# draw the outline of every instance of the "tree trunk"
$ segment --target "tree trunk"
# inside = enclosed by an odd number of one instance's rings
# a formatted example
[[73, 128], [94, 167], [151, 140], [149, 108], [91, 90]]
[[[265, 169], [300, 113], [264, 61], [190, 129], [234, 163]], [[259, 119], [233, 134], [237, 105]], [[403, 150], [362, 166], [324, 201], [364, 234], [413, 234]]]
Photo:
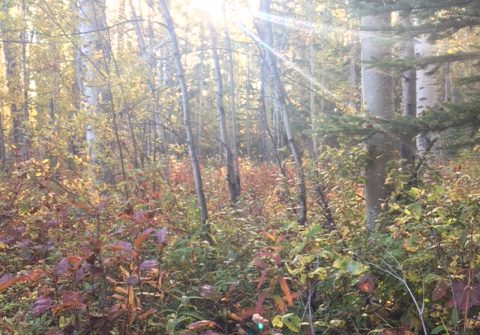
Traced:
[[[359, 103], [358, 99], [359, 93], [359, 89], [358, 84], [359, 80], [357, 70], [357, 66], [360, 55], [358, 36], [357, 32], [353, 29], [354, 23], [357, 19], [355, 21], [351, 20], [348, 26], [349, 30], [348, 37], [350, 48], [348, 55], [349, 61], [347, 71], [347, 80], [348, 86], [350, 93], [348, 97], [348, 106], [354, 109], [359, 109]], [[345, 2], [347, 9], [350, 5], [350, 1], [346, 0]]]
[[168, 165], [169, 165], [166, 139], [165, 132], [162, 121], [159, 114], [158, 90], [157, 86], [156, 73], [157, 64], [155, 52], [153, 29], [151, 20], [148, 21], [149, 27], [150, 45], [147, 44], [141, 29], [140, 23], [135, 10], [132, 0], [130, 0], [129, 3], [131, 9], [133, 25], [134, 25], [140, 56], [147, 68], [148, 73], [146, 74], [147, 80], [147, 86], [148, 86], [152, 96], [152, 118], [154, 122], [154, 134], [153, 155], [155, 159], [157, 144], [158, 140], [161, 140], [160, 149], [159, 151], [163, 154], [164, 164], [164, 176], [167, 181], [169, 173]]
[[29, 122], [29, 94], [30, 80], [28, 70], [27, 49], [27, 45], [28, 31], [26, 14], [27, 12], [27, 8], [25, 0], [22, 0], [21, 8], [22, 12], [22, 19], [23, 27], [20, 38], [21, 39], [22, 59], [21, 69], [23, 82], [22, 93], [23, 91], [22, 109], [21, 114], [23, 126], [22, 124], [23, 131], [22, 158], [25, 160], [29, 158], [29, 141], [26, 128]]
[[[290, 118], [287, 106], [287, 96], [279, 72], [275, 56], [272, 51], [273, 45], [273, 35], [272, 26], [270, 22], [266, 20], [262, 20], [264, 41], [265, 45], [264, 48], [265, 56], [272, 79], [276, 104], [280, 111], [288, 144], [294, 161], [295, 167], [296, 181], [298, 196], [297, 219], [298, 223], [302, 225], [306, 223], [307, 215], [307, 208], [305, 178], [300, 154], [298, 151], [290, 124]], [[268, 16], [270, 9], [271, 0], [260, 0], [260, 11]]]
[[201, 221], [202, 224], [206, 224], [208, 219], [208, 214], [206, 200], [204, 193], [199, 164], [196, 156], [194, 142], [194, 138], [191, 127], [190, 118], [190, 108], [189, 97], [185, 77], [183, 66], [181, 62], [181, 56], [173, 21], [167, 4], [167, 0], [159, 0], [160, 8], [164, 17], [172, 45], [175, 64], [177, 74], [177, 78], [180, 88], [182, 99], [183, 121], [186, 133], [190, 159], [192, 166], [193, 173], [197, 197], [200, 209]]
[[[3, 48], [6, 70], [6, 76], [9, 108], [12, 125], [11, 130], [12, 136], [16, 151], [15, 156], [19, 158], [23, 157], [27, 150], [26, 146], [26, 135], [25, 128], [29, 119], [25, 119], [25, 110], [26, 104], [23, 84], [21, 80], [23, 67], [23, 56], [24, 49], [17, 46], [13, 41], [17, 39], [12, 35], [12, 31], [14, 31], [11, 20], [13, 20], [11, 13], [9, 11], [9, 5], [8, 1], [4, 1], [2, 5], [1, 10], [3, 17], [0, 22], [1, 36], [3, 40]], [[20, 32], [20, 41], [25, 32]]]
[[[100, 74], [104, 75], [101, 70], [101, 62], [98, 55], [103, 51], [97, 34], [93, 33], [88, 33], [96, 30], [96, 12], [101, 10], [93, 0], [79, 0], [78, 4], [79, 18], [79, 26], [77, 30], [82, 38], [80, 64], [82, 70], [78, 70], [77, 75], [80, 74], [79, 86], [82, 90], [81, 94], [83, 107], [89, 117], [92, 118], [100, 111], [100, 103], [99, 98], [102, 93], [104, 88], [98, 84], [99, 78], [105, 79]], [[87, 146], [88, 155], [92, 162], [96, 162], [97, 156], [94, 148], [95, 134], [92, 124], [88, 122], [86, 129], [85, 137]]]
[[[318, 152], [318, 146], [316, 138], [317, 120], [316, 91], [315, 80], [316, 82], [316, 68], [315, 35], [313, 35], [308, 46], [310, 71], [310, 119], [311, 125], [312, 155], [313, 171], [315, 179], [314, 184], [314, 189], [316, 201], [321, 207], [326, 222], [326, 226], [329, 230], [333, 230], [334, 226], [334, 221], [332, 213], [330, 209], [329, 202], [326, 193], [326, 189], [324, 184], [320, 177], [317, 160]], [[314, 1], [310, 0], [308, 14], [310, 22], [314, 22]], [[324, 113], [324, 103], [322, 98], [322, 101], [320, 111]]]
[[228, 66], [229, 84], [229, 106], [231, 117], [232, 131], [231, 144], [230, 149], [232, 153], [234, 166], [234, 170], [235, 176], [234, 176], [236, 187], [239, 195], [241, 191], [240, 170], [238, 152], [237, 124], [236, 101], [236, 86], [234, 68], [233, 52], [231, 42], [230, 36], [227, 29], [225, 29], [225, 45], [227, 57]]
[[[416, 70], [412, 68], [402, 73], [402, 115], [405, 117], [410, 117], [414, 118], [416, 115]], [[401, 143], [400, 153], [402, 158], [406, 161], [408, 167], [413, 167], [416, 153], [415, 146], [413, 138], [406, 138], [403, 143]], [[401, 55], [404, 60], [413, 60], [415, 57], [415, 44], [413, 38], [414, 37], [406, 36], [405, 39], [401, 44]], [[401, 18], [401, 25], [407, 29], [412, 28], [412, 24], [410, 14]]]
[[[269, 160], [271, 156], [268, 141], [269, 136], [267, 131], [268, 127], [266, 95], [266, 91], [268, 71], [266, 63], [265, 54], [265, 50], [263, 49], [259, 51], [262, 53], [260, 60], [260, 83], [259, 106], [258, 111], [260, 144], [260, 150], [262, 163]], [[273, 140], [272, 143], [273, 146]]]
[[[439, 81], [437, 75], [431, 71], [435, 71], [435, 65], [430, 65], [417, 69], [416, 103], [416, 114], [418, 118], [426, 111], [438, 107], [441, 101], [441, 96], [439, 88]], [[415, 56], [417, 60], [420, 60], [427, 57], [434, 56], [435, 48], [434, 44], [430, 40], [430, 35], [424, 34], [418, 37], [415, 42]], [[438, 134], [431, 134], [423, 133], [418, 135], [416, 139], [417, 151], [421, 154], [423, 154], [431, 148], [432, 141], [438, 140], [439, 136]], [[440, 155], [440, 149], [437, 143], [434, 148], [434, 153], [438, 158]]]
[[[391, 119], [394, 114], [393, 87], [392, 77], [388, 72], [374, 67], [372, 63], [378, 60], [388, 60], [391, 54], [391, 46], [388, 42], [390, 37], [381, 31], [392, 24], [389, 12], [373, 16], [365, 16], [361, 18], [361, 26], [369, 28], [361, 32], [362, 89], [362, 104], [369, 116], [384, 119]], [[389, 194], [389, 189], [385, 184], [388, 161], [392, 160], [393, 152], [393, 144], [385, 135], [375, 134], [366, 143], [368, 152], [367, 165], [365, 171], [365, 197], [366, 225], [369, 230], [374, 230], [376, 218], [382, 210], [382, 204]]]
[[212, 61], [214, 70], [214, 77], [216, 90], [215, 94], [217, 115], [219, 123], [220, 138], [224, 154], [226, 159], [227, 179], [231, 202], [235, 204], [240, 194], [239, 181], [237, 184], [234, 162], [234, 157], [232, 152], [227, 129], [224, 105], [223, 104], [223, 83], [217, 49], [217, 32], [213, 26], [212, 22], [208, 22], [208, 27], [210, 35]]
[[6, 164], [6, 159], [5, 140], [4, 130], [3, 115], [3, 105], [0, 104], [0, 169], [4, 169]]

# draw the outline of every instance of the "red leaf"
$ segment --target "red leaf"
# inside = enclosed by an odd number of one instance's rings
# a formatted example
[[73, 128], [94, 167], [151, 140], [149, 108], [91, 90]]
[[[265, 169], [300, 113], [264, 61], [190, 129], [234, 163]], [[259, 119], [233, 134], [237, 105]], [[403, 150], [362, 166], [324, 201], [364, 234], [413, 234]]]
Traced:
[[144, 231], [144, 232], [137, 236], [133, 243], [136, 249], [139, 249], [143, 243], [150, 235], [153, 231], [153, 229], [151, 228], [149, 228]]
[[367, 293], [371, 293], [374, 289], [375, 285], [374, 280], [371, 275], [367, 274], [364, 274], [359, 280], [357, 284], [357, 288], [361, 291]]
[[151, 308], [153, 309], [150, 309], [145, 312], [141, 313], [138, 317], [138, 318], [141, 322], [142, 320], [146, 319], [152, 315], [154, 315], [157, 311], [158, 310]]
[[140, 212], [136, 212], [135, 215], [135, 219], [138, 223], [139, 222], [145, 221], [146, 217], [145, 212], [141, 211]]
[[1, 277], [0, 278], [0, 291], [4, 290], [13, 285], [20, 282], [29, 282], [37, 280], [41, 275], [43, 272], [39, 270], [33, 270], [31, 273], [23, 275], [16, 277], [14, 275], [10, 274], [5, 274]]
[[253, 265], [257, 267], [258, 268], [263, 270], [268, 268], [267, 264], [266, 264], [262, 261], [258, 259], [256, 259], [253, 261]]
[[285, 314], [287, 310], [287, 307], [283, 299], [279, 296], [275, 296], [274, 298], [275, 304], [278, 310], [283, 314]]
[[394, 328], [390, 329], [384, 330], [378, 335], [415, 335], [412, 332], [402, 328]]
[[437, 301], [443, 298], [446, 294], [448, 290], [448, 286], [446, 282], [444, 281], [439, 281], [436, 285], [432, 294], [432, 299], [433, 301]]
[[129, 251], [133, 250], [131, 243], [123, 241], [118, 241], [109, 247], [112, 248], [110, 249], [121, 251]]
[[255, 306], [254, 313], [260, 313], [262, 310], [263, 305], [267, 296], [267, 293], [265, 292], [261, 292], [259, 296], [257, 302]]
[[293, 299], [289, 288], [285, 278], [283, 277], [279, 277], [278, 281], [283, 292], [288, 305], [290, 305], [290, 307], [293, 303]]
[[240, 321], [243, 322], [243, 321], [251, 316], [256, 313], [255, 309], [256, 309], [255, 307], [251, 307], [251, 308], [242, 309], [240, 313]]
[[32, 313], [34, 316], [38, 316], [48, 311], [52, 306], [52, 300], [49, 298], [40, 298], [33, 304]]
[[1, 291], [17, 283], [18, 279], [11, 274], [5, 274], [1, 277], [0, 278], [0, 291]]
[[220, 326], [213, 321], [207, 320], [203, 320], [192, 323], [186, 327], [190, 330], [196, 330], [204, 328], [211, 328], [215, 327], [220, 328]]
[[157, 239], [157, 243], [161, 245], [165, 245], [166, 244], [167, 228], [165, 227], [158, 230], [157, 229], [156, 235]]
[[263, 231], [263, 232], [260, 233], [265, 236], [268, 240], [269, 239], [274, 242], [276, 241], [276, 237], [275, 235], [268, 232]]
[[468, 311], [471, 307], [480, 305], [480, 284], [474, 284], [470, 286], [466, 286], [468, 285], [462, 281], [455, 280], [452, 284], [452, 297], [446, 305], [451, 306], [455, 305], [456, 309]]
[[58, 277], [62, 275], [67, 271], [69, 267], [69, 263], [67, 259], [68, 258], [62, 258], [55, 266], [53, 271], [53, 275], [56, 277]]
[[142, 262], [139, 267], [140, 270], [150, 270], [158, 266], [158, 262], [155, 260], [147, 260], [143, 262]]
[[265, 281], [267, 274], [267, 270], [263, 270], [261, 273], [261, 275], [258, 281], [257, 288], [256, 286], [257, 290], [258, 290]]
[[56, 315], [66, 310], [78, 310], [86, 308], [86, 305], [82, 303], [80, 294], [77, 292], [72, 291], [68, 291], [63, 294], [61, 298], [61, 302], [52, 309], [53, 314]]
[[82, 262], [82, 258], [78, 256], [68, 256], [66, 258], [68, 262], [75, 270], [79, 268], [79, 267]]
[[114, 251], [118, 251], [121, 256], [126, 257], [133, 257], [135, 253], [133, 249], [133, 247], [131, 243], [123, 241], [118, 241], [113, 244], [108, 246], [108, 249]]
[[136, 286], [139, 282], [139, 278], [136, 276], [129, 276], [126, 281], [126, 284], [129, 286]]

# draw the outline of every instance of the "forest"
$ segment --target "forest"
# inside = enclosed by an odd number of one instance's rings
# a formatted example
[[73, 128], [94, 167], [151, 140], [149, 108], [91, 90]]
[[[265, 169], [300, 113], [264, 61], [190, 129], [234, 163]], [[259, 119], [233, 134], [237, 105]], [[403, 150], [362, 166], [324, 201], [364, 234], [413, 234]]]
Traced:
[[140, 335], [157, 334], [180, 335], [316, 335], [480, 335], [480, 0], [0, 0], [0, 335]]

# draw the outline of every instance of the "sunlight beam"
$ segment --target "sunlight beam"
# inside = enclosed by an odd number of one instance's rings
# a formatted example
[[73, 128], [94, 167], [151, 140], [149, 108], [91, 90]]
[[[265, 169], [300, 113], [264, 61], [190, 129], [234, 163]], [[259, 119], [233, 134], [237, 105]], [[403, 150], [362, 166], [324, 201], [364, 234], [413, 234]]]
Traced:
[[312, 83], [315, 87], [321, 94], [326, 99], [334, 102], [337, 107], [338, 105], [342, 109], [351, 113], [355, 112], [355, 109], [347, 104], [341, 102], [336, 98], [334, 94], [327, 89], [319, 82], [313, 77], [295, 63], [291, 61], [258, 37], [256, 34], [250, 31], [244, 26], [240, 27], [245, 34], [251, 38], [268, 50], [276, 57], [285, 63], [289, 67], [295, 71], [299, 74], [310, 83]]

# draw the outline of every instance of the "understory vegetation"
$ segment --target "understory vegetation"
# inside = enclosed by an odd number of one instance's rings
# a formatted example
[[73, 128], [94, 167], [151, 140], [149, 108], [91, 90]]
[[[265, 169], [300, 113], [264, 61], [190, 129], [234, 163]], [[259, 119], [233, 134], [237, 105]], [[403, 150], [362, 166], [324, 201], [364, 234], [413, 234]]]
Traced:
[[211, 162], [203, 169], [212, 214], [207, 232], [199, 223], [188, 162], [181, 159], [170, 161], [169, 184], [160, 183], [153, 174], [132, 173], [127, 183], [132, 195], [126, 203], [117, 190], [91, 181], [86, 163], [63, 158], [55, 162], [30, 160], [17, 164], [4, 174], [1, 186], [0, 211], [2, 230], [0, 234], [0, 273], [0, 309], [2, 333], [7, 334], [218, 334], [275, 333], [374, 334], [417, 334], [425, 327], [432, 334], [474, 334], [479, 328], [480, 284], [477, 277], [480, 229], [478, 225], [480, 207], [479, 162], [470, 155], [439, 167], [431, 166], [424, 171], [425, 183], [407, 188], [401, 169], [396, 169], [387, 178], [394, 190], [386, 211], [379, 220], [380, 228], [374, 232], [366, 231], [363, 218], [361, 170], [350, 169], [362, 160], [362, 151], [326, 150], [319, 170], [331, 189], [328, 194], [335, 222], [334, 229], [326, 229], [321, 209], [313, 203], [308, 226], [297, 225], [285, 185], [294, 183], [292, 167], [286, 166], [289, 176], [285, 180], [273, 164], [259, 166], [247, 160], [240, 162], [245, 191], [235, 207], [228, 205], [228, 191], [224, 185], [225, 171]]

